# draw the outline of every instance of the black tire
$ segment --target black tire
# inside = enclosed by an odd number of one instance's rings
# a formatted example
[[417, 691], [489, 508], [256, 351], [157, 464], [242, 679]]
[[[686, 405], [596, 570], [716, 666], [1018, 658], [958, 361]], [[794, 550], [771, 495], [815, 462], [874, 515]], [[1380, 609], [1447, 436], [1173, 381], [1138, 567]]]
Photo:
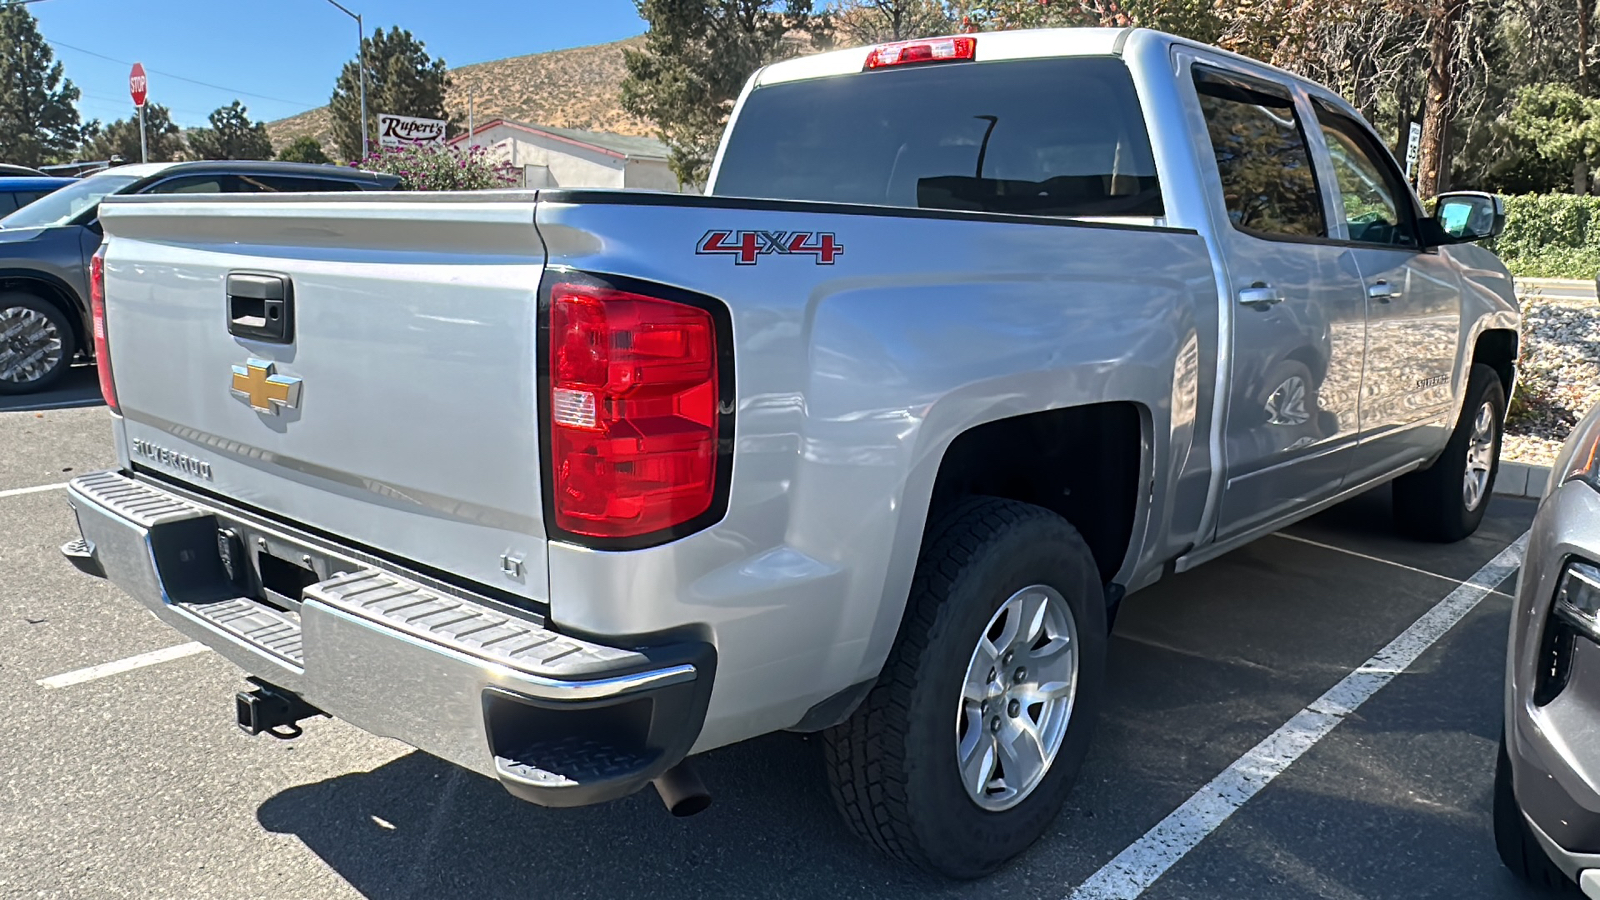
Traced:
[[[1394, 482], [1393, 494], [1396, 523], [1403, 532], [1418, 539], [1446, 543], [1462, 540], [1477, 531], [1489, 504], [1498, 472], [1506, 405], [1504, 389], [1497, 373], [1487, 365], [1475, 364], [1470, 371], [1465, 400], [1456, 426], [1444, 451], [1429, 468], [1405, 475]], [[1485, 403], [1493, 408], [1492, 462], [1480, 502], [1474, 508], [1468, 509], [1463, 487], [1468, 461], [1468, 451], [1475, 418]]]
[[[11, 395], [33, 393], [47, 389], [61, 379], [70, 368], [73, 358], [77, 351], [76, 338], [65, 314], [53, 303], [30, 293], [18, 292], [0, 293], [0, 322], [4, 322], [8, 312], [21, 309], [30, 310], [43, 316], [53, 326], [61, 344], [59, 360], [52, 366], [34, 378], [24, 381], [12, 381], [0, 376], [0, 395]], [[0, 360], [5, 356], [7, 349], [0, 338]]]
[[[888, 855], [950, 878], [972, 879], [988, 874], [1035, 842], [1057, 817], [1082, 763], [1102, 696], [1107, 635], [1104, 593], [1094, 559], [1082, 537], [1065, 519], [1043, 508], [1007, 500], [976, 498], [960, 503], [929, 530], [924, 542], [897, 642], [875, 687], [850, 719], [824, 733], [824, 749], [834, 800], [854, 832]], [[967, 666], [979, 638], [1000, 606], [1019, 589], [1036, 584], [1048, 585], [1064, 596], [1076, 621], [1079, 658], [1077, 694], [1061, 745], [1038, 786], [1016, 805], [999, 812], [982, 809], [967, 793], [958, 773], [956, 719]]]
[[1562, 893], [1576, 893], [1576, 884], [1562, 872], [1548, 856], [1530, 829], [1515, 797], [1510, 763], [1504, 735], [1502, 735], [1499, 747], [1494, 786], [1493, 809], [1493, 825], [1496, 847], [1503, 864], [1520, 878], [1538, 887]]

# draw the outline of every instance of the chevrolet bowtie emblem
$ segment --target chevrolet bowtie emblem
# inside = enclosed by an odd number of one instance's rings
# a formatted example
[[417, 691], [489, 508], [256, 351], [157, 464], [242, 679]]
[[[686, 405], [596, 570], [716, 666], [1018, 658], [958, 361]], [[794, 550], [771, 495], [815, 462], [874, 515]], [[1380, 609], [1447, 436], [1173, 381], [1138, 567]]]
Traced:
[[300, 378], [274, 374], [276, 363], [251, 358], [245, 366], [232, 366], [233, 372], [231, 390], [234, 395], [246, 401], [254, 410], [276, 416], [281, 408], [294, 409], [298, 407], [302, 382]]

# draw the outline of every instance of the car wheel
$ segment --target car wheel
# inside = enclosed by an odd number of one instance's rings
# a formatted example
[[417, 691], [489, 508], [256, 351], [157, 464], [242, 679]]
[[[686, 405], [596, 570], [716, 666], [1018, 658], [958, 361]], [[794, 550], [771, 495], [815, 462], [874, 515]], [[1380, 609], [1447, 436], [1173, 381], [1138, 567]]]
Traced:
[[61, 378], [69, 368], [76, 349], [76, 342], [66, 316], [53, 304], [35, 295], [24, 293], [0, 293], [0, 394], [21, 394], [44, 390]]
[[849, 720], [826, 731], [823, 742], [834, 799], [853, 830], [887, 854], [948, 877], [973, 878], [988, 874], [1032, 844], [1058, 815], [1084, 758], [1101, 697], [1107, 636], [1104, 593], [1094, 559], [1082, 537], [1065, 519], [1038, 506], [978, 497], [945, 514], [925, 538], [898, 640], [874, 688]]
[[1499, 747], [1494, 786], [1493, 809], [1494, 838], [1499, 855], [1505, 866], [1522, 879], [1543, 888], [1573, 893], [1577, 885], [1561, 871], [1548, 856], [1531, 830], [1514, 795], [1511, 767], [1505, 738], [1502, 733]]
[[1456, 542], [1474, 533], [1484, 517], [1497, 475], [1506, 405], [1505, 393], [1498, 375], [1491, 367], [1479, 364], [1472, 367], [1459, 420], [1444, 451], [1429, 468], [1402, 476], [1394, 482], [1394, 505], [1397, 524], [1407, 533], [1420, 539], [1441, 542]]

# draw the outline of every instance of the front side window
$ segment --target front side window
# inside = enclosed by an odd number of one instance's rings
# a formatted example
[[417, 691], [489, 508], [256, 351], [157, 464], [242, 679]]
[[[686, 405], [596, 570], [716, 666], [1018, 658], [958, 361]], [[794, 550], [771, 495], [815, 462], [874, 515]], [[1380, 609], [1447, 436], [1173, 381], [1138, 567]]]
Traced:
[[1305, 136], [1290, 93], [1281, 87], [1196, 66], [1194, 80], [1216, 162], [1229, 220], [1240, 230], [1262, 236], [1325, 237], [1327, 233], [1324, 209]]
[[714, 187], [716, 195], [1044, 216], [1160, 217], [1163, 213], [1162, 196], [1140, 102], [1126, 63], [1117, 58], [1085, 57], [923, 65], [769, 85], [753, 90], [732, 127]]
[[1375, 150], [1375, 141], [1365, 127], [1318, 101], [1313, 101], [1336, 178], [1350, 241], [1397, 246], [1416, 246], [1417, 242], [1407, 189], [1390, 166], [1383, 163]]

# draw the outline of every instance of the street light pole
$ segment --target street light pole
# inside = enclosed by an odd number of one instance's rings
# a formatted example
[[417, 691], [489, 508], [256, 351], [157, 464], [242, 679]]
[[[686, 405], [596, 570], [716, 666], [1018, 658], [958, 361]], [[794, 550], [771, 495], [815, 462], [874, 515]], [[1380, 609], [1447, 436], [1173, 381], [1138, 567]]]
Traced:
[[369, 150], [368, 137], [368, 117], [365, 91], [364, 36], [364, 27], [362, 16], [353, 12], [335, 0], [327, 0], [334, 6], [355, 20], [358, 26], [358, 75], [361, 116], [361, 157], [365, 157]]

